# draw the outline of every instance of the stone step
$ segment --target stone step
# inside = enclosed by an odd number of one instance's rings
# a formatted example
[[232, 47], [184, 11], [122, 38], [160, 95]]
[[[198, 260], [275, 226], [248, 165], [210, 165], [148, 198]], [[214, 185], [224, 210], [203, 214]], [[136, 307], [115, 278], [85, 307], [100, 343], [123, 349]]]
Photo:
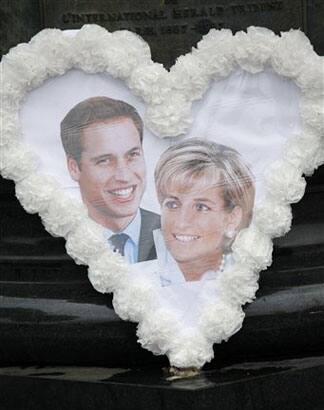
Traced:
[[0, 394], [0, 410], [11, 410], [15, 409], [34, 410], [42, 409], [51, 410], [95, 410], [99, 409], [126, 410], [168, 410], [175, 409], [198, 410], [212, 410], [216, 409], [237, 410], [263, 409], [272, 410], [319, 410], [324, 408], [324, 356], [284, 359], [280, 360], [233, 363], [206, 370], [191, 379], [168, 381], [160, 368], [138, 368], [52, 367], [10, 367], [0, 368], [0, 382], [2, 388]]
[[[85, 272], [59, 270], [47, 269], [42, 276], [39, 270], [33, 275], [33, 263], [29, 266], [22, 260], [22, 272], [29, 272], [29, 277], [22, 278], [20, 270], [12, 271], [9, 275], [4, 264], [5, 275], [1, 275], [0, 287], [1, 301], [0, 330], [0, 365], [33, 364], [110, 365], [108, 366], [135, 365], [142, 363], [160, 363], [165, 358], [155, 358], [152, 354], [141, 349], [136, 340], [136, 324], [121, 321], [114, 312], [111, 295], [102, 295], [95, 291], [88, 280]], [[283, 355], [300, 351], [305, 353], [324, 352], [324, 266], [304, 269], [269, 270], [261, 273], [260, 286], [256, 301], [246, 307], [246, 318], [243, 328], [226, 343], [215, 346], [215, 354], [224, 357], [257, 357]]]
[[[94, 290], [88, 280], [86, 268], [75, 264], [66, 254], [63, 239], [53, 238], [45, 232], [38, 217], [34, 215], [27, 215], [15, 200], [0, 201], [0, 208], [7, 210], [2, 213], [0, 256], [0, 291], [1, 303], [0, 326], [0, 365], [62, 365], [135, 366], [140, 363], [165, 364], [166, 360], [141, 349], [136, 340], [136, 324], [121, 321], [114, 312], [110, 295], [102, 295]], [[276, 240], [272, 267], [261, 274], [260, 287], [256, 302], [246, 308], [246, 318], [243, 328], [226, 343], [215, 346], [216, 357], [254, 358], [283, 356], [300, 352], [310, 354], [323, 353], [324, 327], [324, 219], [322, 203], [324, 197], [321, 185], [316, 185], [304, 197], [301, 202], [293, 206], [295, 217], [293, 228], [287, 236]], [[12, 207], [7, 205], [14, 202]], [[7, 217], [11, 222], [6, 222]]]

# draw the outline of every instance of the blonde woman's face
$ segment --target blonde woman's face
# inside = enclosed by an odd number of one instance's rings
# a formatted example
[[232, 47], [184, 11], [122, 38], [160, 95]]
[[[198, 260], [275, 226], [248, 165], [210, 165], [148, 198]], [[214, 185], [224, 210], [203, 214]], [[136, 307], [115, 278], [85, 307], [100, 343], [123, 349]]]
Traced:
[[208, 261], [213, 260], [218, 256], [221, 257], [224, 252], [225, 234], [236, 230], [239, 225], [242, 215], [241, 209], [237, 207], [233, 209], [226, 209], [225, 203], [223, 197], [223, 187], [216, 184], [212, 186], [206, 186], [205, 180], [197, 179], [190, 188], [185, 190], [180, 186], [174, 184], [170, 186], [165, 198], [162, 203], [161, 221], [164, 238], [168, 249], [176, 261], [180, 263], [201, 262], [203, 266], [206, 264], [206, 268], [210, 269], [213, 267], [208, 267]]

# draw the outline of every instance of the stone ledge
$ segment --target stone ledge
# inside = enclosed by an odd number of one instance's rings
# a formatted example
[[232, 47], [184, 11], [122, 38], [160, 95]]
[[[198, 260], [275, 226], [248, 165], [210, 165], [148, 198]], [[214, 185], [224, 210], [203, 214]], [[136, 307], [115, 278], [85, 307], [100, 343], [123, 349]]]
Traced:
[[194, 378], [170, 382], [165, 380], [160, 369], [142, 369], [54, 367], [0, 368], [1, 391], [0, 396], [0, 408], [4, 410], [23, 409], [70, 410], [77, 409], [81, 410], [104, 409], [116, 410], [123, 409], [159, 410], [182, 409], [208, 410], [212, 409], [241, 410], [259, 409], [274, 410], [311, 410], [324, 408], [324, 356], [297, 359], [265, 362], [254, 362], [234, 364], [222, 368], [205, 371]]

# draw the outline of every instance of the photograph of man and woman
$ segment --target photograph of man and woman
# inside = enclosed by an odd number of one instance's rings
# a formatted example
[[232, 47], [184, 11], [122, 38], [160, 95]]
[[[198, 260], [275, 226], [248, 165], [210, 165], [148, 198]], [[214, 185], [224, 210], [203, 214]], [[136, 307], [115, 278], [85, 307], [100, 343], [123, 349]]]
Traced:
[[[70, 110], [61, 122], [61, 138], [67, 160], [67, 167], [72, 179], [79, 184], [81, 196], [91, 218], [104, 227], [109, 245], [123, 255], [128, 262], [132, 263], [156, 259], [159, 249], [159, 258], [168, 259], [171, 266], [178, 265], [177, 281], [182, 274], [184, 281], [197, 281], [207, 274], [211, 276], [216, 272], [224, 269], [230, 254], [230, 245], [239, 230], [249, 225], [251, 219], [254, 200], [254, 185], [252, 173], [236, 150], [212, 141], [196, 138], [191, 138], [173, 145], [162, 154], [155, 169], [155, 186], [161, 215], [142, 209], [140, 205], [146, 184], [146, 167], [142, 143], [143, 137], [143, 121], [134, 107], [123, 101], [100, 96], [87, 99], [79, 103]], [[168, 268], [161, 279], [163, 285], [172, 282]]]
[[[22, 120], [28, 142], [42, 153], [44, 172], [55, 174], [67, 185], [73, 183], [88, 211], [89, 217], [103, 227], [108, 246], [123, 256], [137, 271], [157, 276], [160, 287], [179, 289], [179, 293], [173, 293], [170, 297], [176, 300], [184, 288], [191, 291], [182, 296], [190, 304], [198, 289], [197, 284], [215, 279], [234, 264], [231, 247], [239, 232], [249, 226], [253, 217], [253, 209], [257, 199], [262, 200], [263, 171], [279, 154], [278, 144], [298, 128], [298, 108], [290, 104], [283, 114], [281, 108], [296, 97], [296, 91], [292, 85], [271, 73], [264, 73], [254, 76], [243, 72], [235, 73], [223, 82], [215, 83], [202, 101], [193, 106], [196, 119], [186, 136], [161, 140], [149, 132], [143, 124], [143, 105], [123, 91], [126, 87], [113, 78], [108, 81], [101, 75], [88, 75], [71, 69], [67, 81], [51, 79], [44, 91], [34, 91], [22, 112]], [[52, 150], [43, 141], [43, 131], [35, 130], [39, 125], [39, 112], [42, 100], [40, 93], [52, 90], [51, 107], [57, 105], [74, 76], [73, 90], [78, 96], [68, 103], [60, 104], [53, 121]], [[35, 120], [29, 121], [32, 113]]]

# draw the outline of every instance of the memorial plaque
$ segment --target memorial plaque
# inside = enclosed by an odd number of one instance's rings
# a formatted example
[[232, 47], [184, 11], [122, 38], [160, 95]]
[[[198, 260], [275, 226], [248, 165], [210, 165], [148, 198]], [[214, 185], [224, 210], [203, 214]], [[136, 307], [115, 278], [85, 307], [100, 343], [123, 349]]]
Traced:
[[65, 29], [76, 29], [85, 24], [98, 24], [105, 27], [110, 31], [125, 29], [138, 33], [150, 44], [153, 60], [162, 63], [168, 68], [179, 55], [187, 53], [211, 28], [229, 28], [235, 31], [242, 30], [252, 25], [268, 27], [277, 33], [292, 28], [301, 28], [306, 32], [305, 4], [303, 0], [203, 0], [198, 2], [194, 0], [181, 0], [149, 1], [141, 0], [134, 2], [127, 0], [115, 1], [94, 0], [90, 2], [86, 0], [59, 0], [54, 2], [50, 0], [43, 0], [43, 6], [44, 26]]
[[[319, 15], [315, 16], [315, 9], [322, 13], [324, 9], [318, 1], [253, 1], [204, 1], [200, 2], [175, 0], [156, 2], [139, 1], [135, 3], [128, 1], [104, 1], [41, 0], [28, 2], [33, 5], [35, 13], [41, 9], [43, 18], [42, 27], [57, 27], [63, 29], [77, 29], [84, 25], [93, 23], [101, 25], [111, 30], [127, 29], [136, 32], [149, 42], [152, 49], [153, 60], [163, 62], [165, 66], [170, 66], [178, 56], [189, 51], [210, 28], [230, 28], [235, 31], [254, 25], [269, 27], [276, 32], [293, 28], [301, 28], [307, 33], [306, 22], [313, 22], [310, 31], [320, 47], [321, 41], [320, 35], [322, 24]], [[4, 246], [0, 248], [3, 252], [1, 271], [1, 278], [4, 284], [1, 295], [12, 298], [34, 299], [35, 304], [42, 300], [46, 306], [49, 299], [59, 302], [52, 311], [37, 316], [28, 303], [18, 308], [27, 312], [17, 318], [21, 321], [22, 316], [31, 330], [26, 338], [34, 339], [34, 329], [40, 329], [40, 321], [44, 324], [42, 338], [46, 343], [39, 349], [48, 352], [54, 339], [47, 326], [51, 321], [57, 334], [57, 321], [71, 323], [76, 317], [65, 315], [58, 316], [56, 312], [68, 297], [71, 303], [92, 304], [91, 320], [102, 320], [97, 306], [107, 306], [105, 320], [90, 337], [89, 315], [78, 316], [78, 332], [92, 341], [98, 363], [109, 362], [114, 355], [117, 362], [121, 356], [126, 363], [124, 346], [129, 344], [128, 355], [137, 359], [142, 352], [133, 355], [134, 340], [129, 338], [135, 333], [132, 325], [121, 323], [115, 317], [110, 304], [100, 295], [96, 294], [87, 282], [85, 272], [70, 263], [61, 242], [56, 247], [51, 245], [57, 239], [43, 237], [40, 225], [36, 227], [36, 217], [31, 221], [30, 216], [20, 217], [8, 202], [4, 207], [2, 218], [1, 236]], [[321, 334], [313, 338], [310, 346], [305, 334], [316, 329], [322, 318], [322, 303], [314, 303], [314, 288], [321, 302], [323, 293], [321, 270], [323, 250], [323, 236], [319, 228], [317, 236], [313, 225], [323, 223], [320, 200], [313, 202], [314, 193], [322, 198], [322, 179], [318, 177], [316, 191], [308, 192], [310, 201], [315, 206], [300, 207], [302, 216], [294, 219], [294, 223], [302, 226], [289, 238], [277, 243], [274, 268], [280, 274], [276, 276], [276, 282], [268, 281], [269, 273], [264, 273], [259, 304], [255, 304], [247, 313], [249, 321], [242, 339], [236, 339], [244, 354], [250, 345], [254, 355], [263, 354], [268, 349], [263, 345], [258, 349], [248, 332], [255, 326], [255, 340], [260, 339], [260, 323], [264, 322], [269, 332], [276, 335], [281, 347], [291, 346], [293, 341], [295, 351], [306, 352], [318, 351], [322, 339]], [[7, 307], [8, 314], [0, 323], [6, 334], [1, 341], [3, 346], [10, 346], [12, 350], [2, 349], [5, 355], [2, 359], [18, 363], [25, 359], [25, 353], [21, 346], [21, 337], [25, 329], [13, 335], [8, 318], [12, 312], [16, 315], [17, 307]], [[66, 325], [66, 333], [60, 333], [61, 340], [55, 340], [58, 349], [50, 361], [63, 360], [62, 351], [66, 346], [66, 337], [74, 338], [75, 331]], [[77, 364], [85, 356], [84, 352], [76, 351], [71, 340], [71, 350], [65, 353], [65, 359]], [[303, 312], [303, 326], [298, 327], [299, 334], [293, 336], [288, 325], [295, 327], [296, 317], [300, 318]], [[105, 356], [107, 340], [116, 340], [116, 333], [121, 342]], [[28, 360], [39, 360], [38, 346]], [[293, 305], [302, 293], [305, 304]], [[282, 302], [289, 294], [290, 299], [284, 312]], [[296, 272], [298, 272], [298, 286], [291, 291], [291, 283], [295, 284]], [[234, 346], [229, 344], [228, 353], [240, 351]], [[98, 344], [99, 335], [105, 340], [100, 351]], [[270, 322], [278, 323], [279, 330], [269, 326]], [[308, 311], [311, 307], [313, 321], [309, 321]], [[278, 314], [287, 319], [283, 326]], [[277, 337], [280, 329], [285, 329], [282, 337]], [[309, 231], [304, 229], [312, 217]], [[282, 354], [283, 350], [278, 349], [271, 354]], [[88, 346], [88, 339], [80, 344], [82, 346]], [[24, 260], [24, 254], [30, 256], [30, 261]], [[262, 308], [266, 300], [269, 310]], [[30, 247], [41, 251], [32, 253]], [[269, 342], [269, 352], [274, 347]], [[76, 352], [74, 356], [69, 356], [72, 350]], [[46, 254], [45, 258], [38, 257], [42, 253]], [[8, 24], [5, 31], [10, 32]], [[286, 286], [287, 292], [281, 292]], [[303, 241], [295, 240], [302, 237]]]

